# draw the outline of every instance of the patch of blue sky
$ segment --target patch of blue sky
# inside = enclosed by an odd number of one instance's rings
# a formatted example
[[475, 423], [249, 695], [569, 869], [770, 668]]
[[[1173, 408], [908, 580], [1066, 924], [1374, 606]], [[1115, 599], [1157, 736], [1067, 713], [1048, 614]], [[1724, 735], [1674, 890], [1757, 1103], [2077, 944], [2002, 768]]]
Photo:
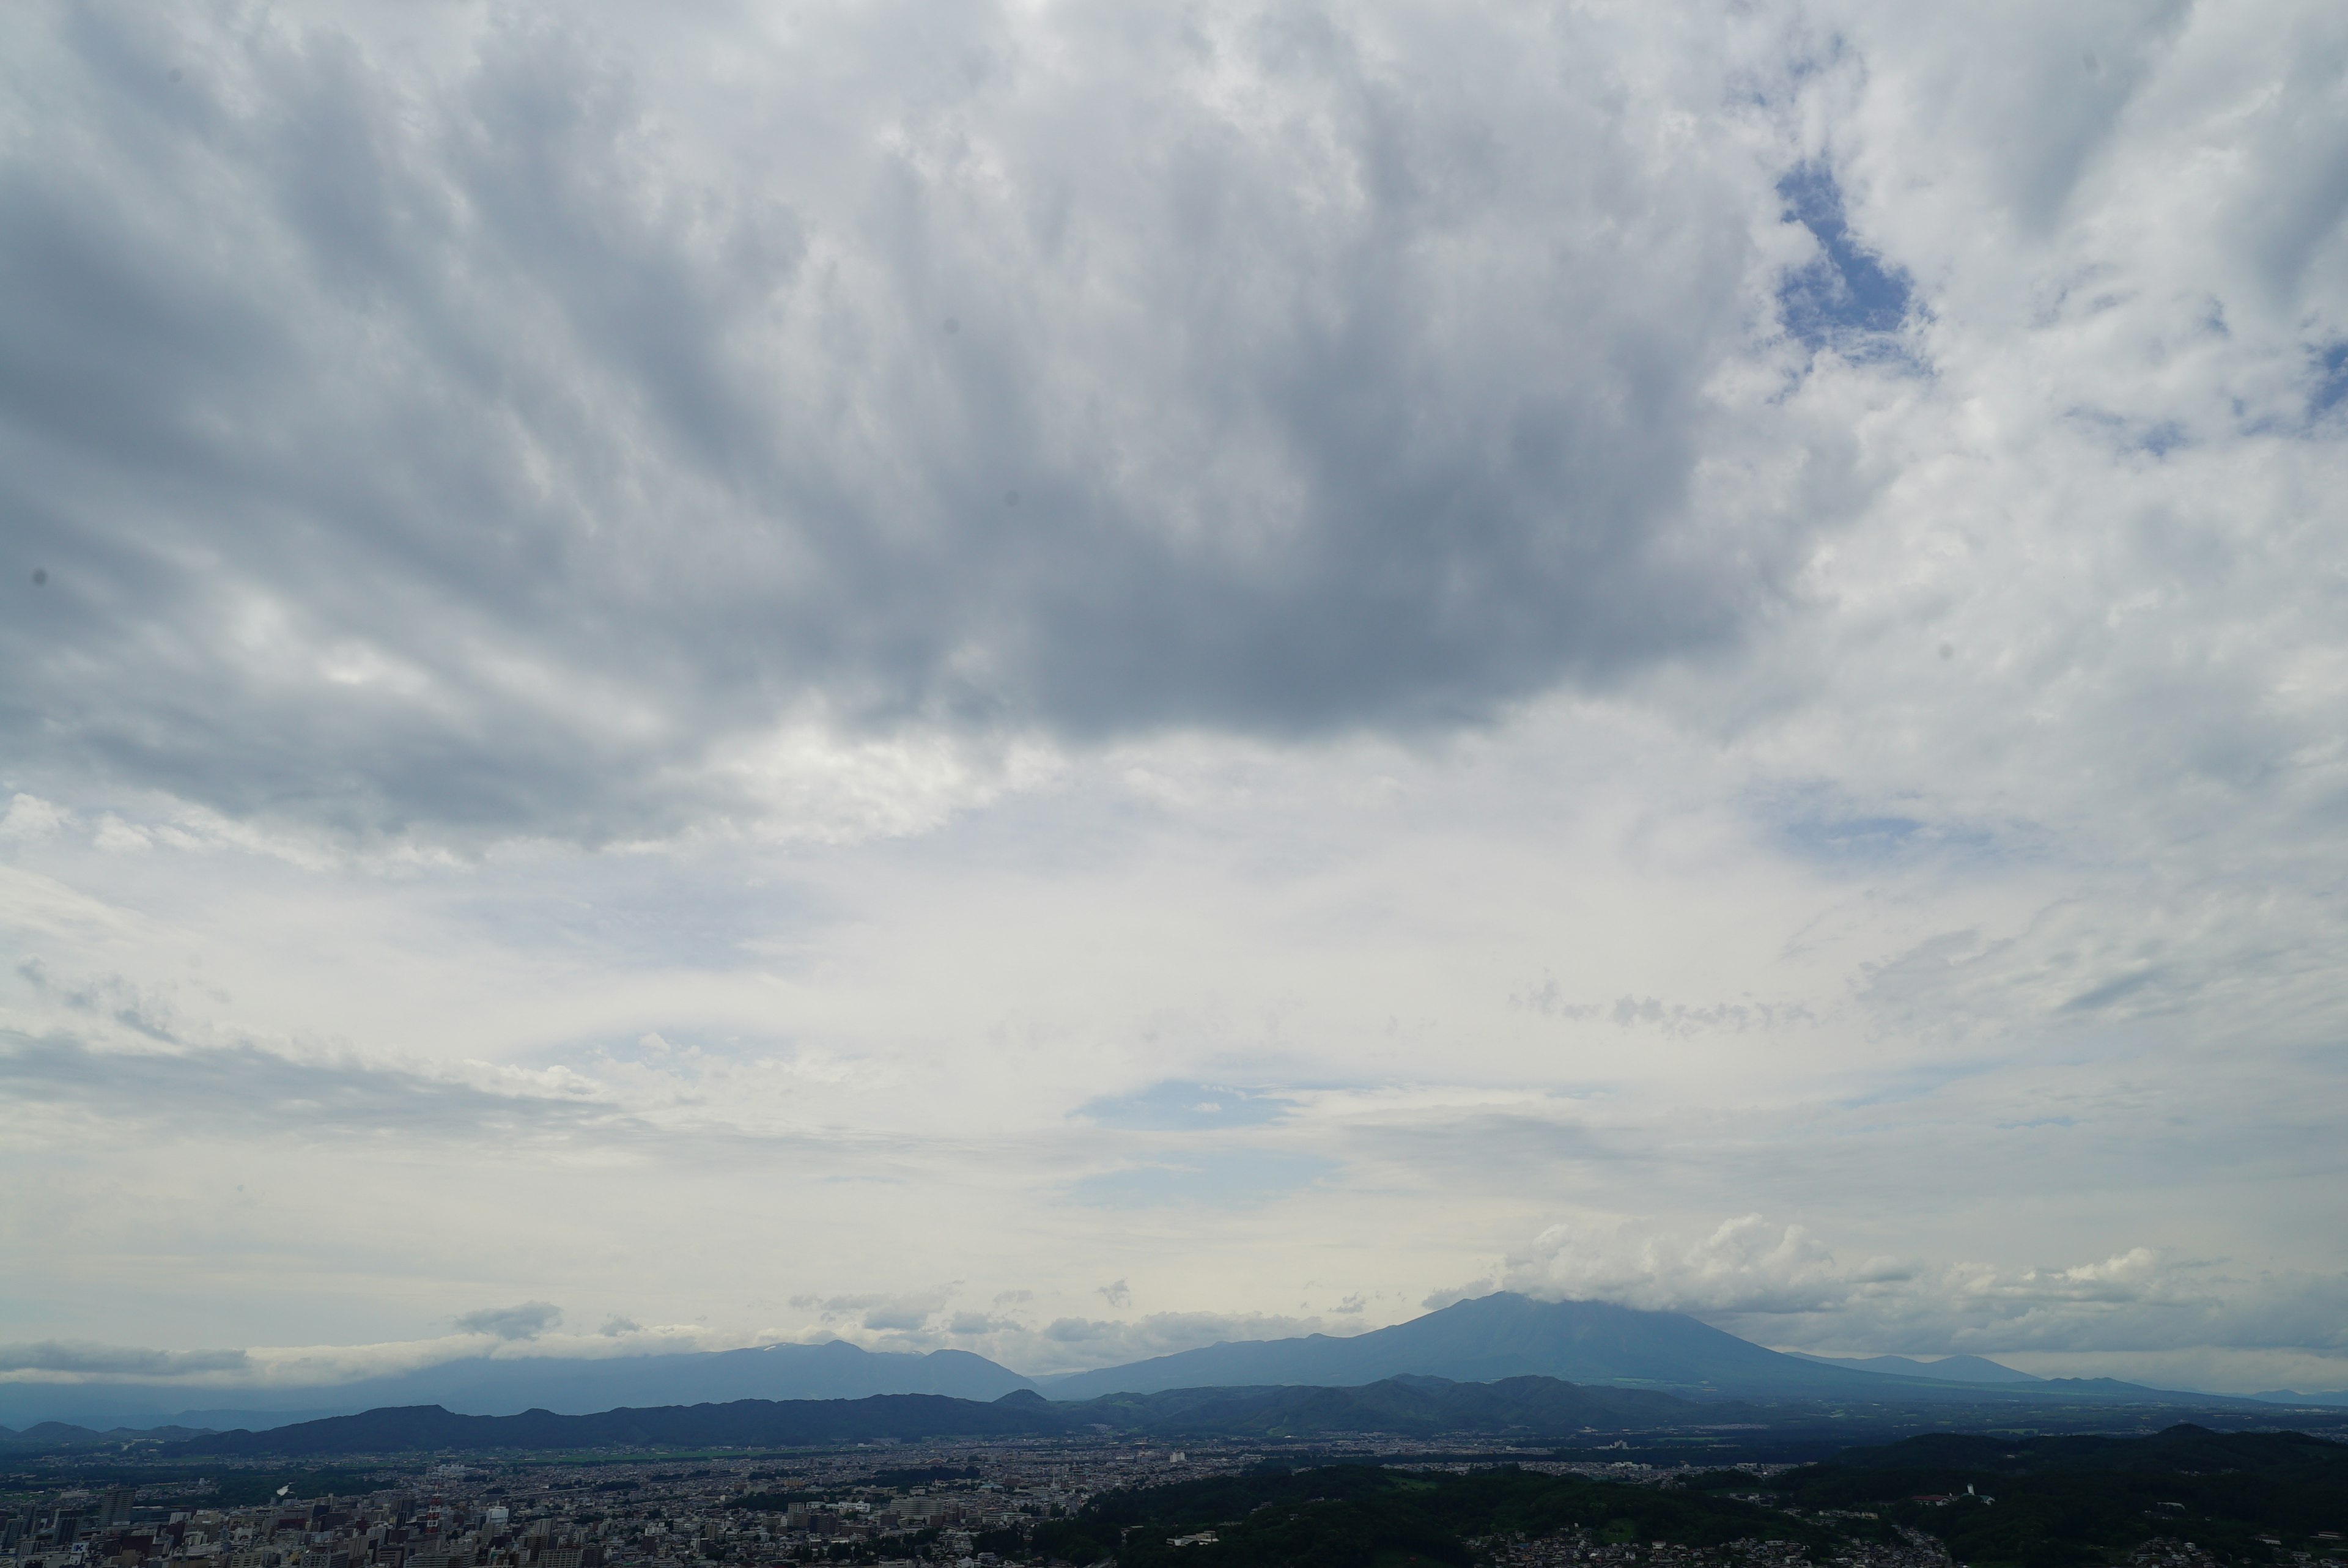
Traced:
[[1208, 1158], [1134, 1165], [1082, 1178], [1069, 1188], [1070, 1199], [1086, 1206], [1121, 1209], [1175, 1207], [1239, 1209], [1260, 1207], [1302, 1191], [1336, 1172], [1336, 1163], [1320, 1156], [1233, 1149]]
[[1096, 1099], [1082, 1106], [1075, 1114], [1106, 1127], [1137, 1131], [1189, 1131], [1264, 1125], [1283, 1120], [1293, 1111], [1290, 1101], [1270, 1091], [1169, 1080], [1126, 1095]]
[[1897, 816], [1811, 817], [1796, 818], [1780, 825], [1781, 835], [1808, 854], [1845, 858], [1881, 859], [1907, 849], [1917, 835], [1925, 830], [1925, 825], [1917, 819]]
[[1755, 793], [1750, 804], [1781, 845], [1807, 860], [1866, 865], [1932, 855], [1974, 857], [2013, 855], [2017, 847], [2001, 835], [1981, 825], [1941, 823], [1903, 815], [1857, 811], [1829, 785], [1797, 784]]
[[2081, 405], [2065, 410], [2065, 417], [2088, 424], [2106, 432], [2118, 450], [2148, 454], [2155, 457], [2164, 457], [2170, 452], [2189, 444], [2191, 438], [2182, 425], [2175, 421], [2146, 422], [2105, 410]]
[[[1919, 1066], [1878, 1071], [1869, 1086], [1836, 1098], [1834, 1103], [1842, 1110], [1852, 1111], [1906, 1105], [1929, 1099], [1955, 1084], [1989, 1076], [1995, 1069], [1986, 1061]], [[1798, 1137], [1798, 1132], [1788, 1133], [1788, 1137]]]
[[2320, 419], [2348, 400], [2348, 340], [2339, 340], [2312, 350], [2310, 354], [2316, 378], [2309, 400], [2309, 415], [2311, 422]]
[[1776, 295], [1787, 331], [1812, 350], [1830, 347], [1854, 358], [1905, 359], [1910, 356], [1896, 336], [1910, 317], [1913, 303], [1913, 281], [1904, 269], [1886, 264], [1878, 253], [1861, 244], [1849, 230], [1841, 190], [1830, 169], [1819, 162], [1805, 162], [1781, 177], [1776, 189], [1785, 204], [1784, 221], [1801, 223], [1818, 243], [1819, 256], [1784, 275]]
[[2164, 972], [2160, 966], [2155, 965], [2104, 982], [2064, 1002], [2057, 1010], [2065, 1013], [2095, 1011], [2125, 999], [2162, 979]]
[[799, 883], [732, 872], [696, 878], [693, 867], [648, 857], [609, 856], [591, 869], [556, 862], [531, 877], [517, 878], [505, 893], [474, 892], [450, 899], [448, 910], [482, 940], [500, 949], [525, 954], [561, 953], [613, 968], [641, 968], [682, 964], [710, 970], [756, 967], [788, 972], [814, 961], [808, 936], [836, 912], [828, 899]]

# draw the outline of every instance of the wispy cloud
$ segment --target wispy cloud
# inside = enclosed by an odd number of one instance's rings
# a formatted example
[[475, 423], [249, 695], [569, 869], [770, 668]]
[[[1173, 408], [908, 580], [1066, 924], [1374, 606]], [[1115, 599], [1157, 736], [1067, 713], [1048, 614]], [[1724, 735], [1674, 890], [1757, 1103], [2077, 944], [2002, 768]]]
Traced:
[[197, 1373], [237, 1373], [250, 1370], [254, 1363], [244, 1350], [170, 1351], [69, 1341], [50, 1341], [0, 1345], [0, 1373], [52, 1373], [98, 1377], [176, 1378]]
[[2297, 1271], [2249, 1273], [2138, 1246], [2105, 1258], [2063, 1266], [2020, 1266], [1876, 1256], [1847, 1260], [1806, 1228], [1746, 1214], [1695, 1235], [1628, 1225], [1607, 1233], [1553, 1226], [1509, 1263], [1502, 1280], [1510, 1287], [1553, 1298], [1601, 1299], [1646, 1309], [1690, 1312], [1757, 1338], [1823, 1348], [1896, 1349], [1925, 1353], [2047, 1351], [2137, 1352], [2198, 1348], [2348, 1350], [2348, 1276]]

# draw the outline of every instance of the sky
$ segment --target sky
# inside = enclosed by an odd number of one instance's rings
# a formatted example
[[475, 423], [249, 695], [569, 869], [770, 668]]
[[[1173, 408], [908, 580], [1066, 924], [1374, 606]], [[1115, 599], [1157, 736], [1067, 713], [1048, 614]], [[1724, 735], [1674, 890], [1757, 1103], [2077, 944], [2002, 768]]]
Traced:
[[347, 7], [33, 0], [0, 15], [0, 1378], [329, 1381], [467, 1355], [612, 1355], [808, 1339], [977, 1350], [1026, 1373], [1104, 1365], [1225, 1337], [1365, 1330], [1497, 1287], [1684, 1311], [1766, 1344], [1826, 1353], [1985, 1354], [2024, 1368], [2219, 1390], [2348, 1389], [2348, 9], [2319, 0], [1437, 5], [1420, 0], [873, 0]]

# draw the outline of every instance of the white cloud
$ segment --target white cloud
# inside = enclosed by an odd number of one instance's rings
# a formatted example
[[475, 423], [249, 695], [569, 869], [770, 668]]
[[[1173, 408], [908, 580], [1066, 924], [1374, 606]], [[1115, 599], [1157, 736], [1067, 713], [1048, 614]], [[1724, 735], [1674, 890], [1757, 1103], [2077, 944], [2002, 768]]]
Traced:
[[63, 1375], [71, 1378], [170, 1378], [201, 1373], [244, 1373], [252, 1368], [251, 1358], [242, 1350], [172, 1351], [67, 1341], [51, 1340], [34, 1343], [0, 1345], [0, 1375]]
[[25, 839], [54, 834], [73, 820], [72, 814], [39, 797], [19, 792], [12, 795], [6, 812], [0, 815], [0, 839]]
[[1879, 1256], [1847, 1262], [1805, 1228], [1746, 1214], [1693, 1237], [1633, 1225], [1594, 1235], [1560, 1225], [1543, 1232], [1527, 1253], [1509, 1260], [1507, 1286], [1549, 1298], [1600, 1299], [1646, 1309], [1688, 1312], [1756, 1339], [1818, 1350], [2006, 1356], [2032, 1351], [2065, 1353], [2075, 1367], [2082, 1356], [2274, 1349], [2348, 1354], [2348, 1276], [2244, 1271], [2208, 1261], [2171, 1258], [2145, 1246], [2068, 1266], [2018, 1266], [1971, 1262], [1937, 1265]]
[[1666, 1235], [1622, 1235], [1587, 1242], [1565, 1225], [1553, 1226], [1536, 1238], [1529, 1255], [1511, 1260], [1505, 1278], [1509, 1287], [1553, 1297], [1607, 1300], [1644, 1309], [1728, 1314], [1816, 1311], [1838, 1307], [1865, 1287], [1912, 1279], [1916, 1267], [1888, 1259], [1873, 1259], [1854, 1268], [1842, 1266], [1824, 1245], [1798, 1225], [1773, 1226], [1757, 1214], [1725, 1222], [1707, 1235], [1689, 1240]]

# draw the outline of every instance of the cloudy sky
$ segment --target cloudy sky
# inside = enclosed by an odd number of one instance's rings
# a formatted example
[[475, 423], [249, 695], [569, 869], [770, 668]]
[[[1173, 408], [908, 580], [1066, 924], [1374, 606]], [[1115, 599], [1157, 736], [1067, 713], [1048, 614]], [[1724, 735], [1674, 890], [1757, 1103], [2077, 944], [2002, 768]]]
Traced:
[[767, 5], [304, 6], [33, 0], [0, 21], [0, 1376], [337, 1377], [466, 1353], [608, 1353], [839, 1335], [876, 1347], [965, 1346], [1031, 1372], [1106, 1363], [1229, 1335], [1368, 1328], [1496, 1286], [1684, 1309], [1766, 1343], [1833, 1352], [1987, 1353], [2027, 1368], [2236, 1389], [2348, 1388], [2348, 9], [2317, 0], [2079, 0], [1935, 10], [1830, 0], [1488, 5], [1369, 0], [803, 0]]

